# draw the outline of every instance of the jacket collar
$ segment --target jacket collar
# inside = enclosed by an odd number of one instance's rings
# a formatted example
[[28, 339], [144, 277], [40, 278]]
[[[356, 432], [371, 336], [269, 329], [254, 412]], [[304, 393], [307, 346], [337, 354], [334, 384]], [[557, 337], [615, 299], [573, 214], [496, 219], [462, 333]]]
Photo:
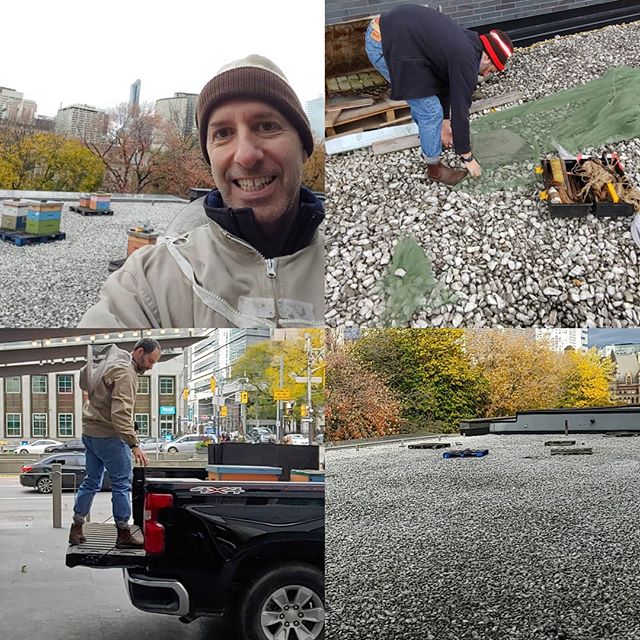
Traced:
[[206, 215], [211, 220], [233, 235], [247, 242], [266, 258], [271, 258], [290, 255], [309, 245], [316, 230], [324, 218], [324, 206], [318, 197], [305, 187], [300, 188], [300, 207], [280, 251], [276, 251], [269, 240], [261, 232], [255, 220], [252, 208], [243, 208], [233, 209], [225, 206], [219, 191], [214, 189], [206, 196], [203, 204]]

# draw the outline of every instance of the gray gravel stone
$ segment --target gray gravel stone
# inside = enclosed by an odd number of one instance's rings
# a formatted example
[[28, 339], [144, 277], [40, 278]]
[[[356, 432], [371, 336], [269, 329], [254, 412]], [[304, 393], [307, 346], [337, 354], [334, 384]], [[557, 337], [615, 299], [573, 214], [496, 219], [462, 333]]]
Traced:
[[[353, 325], [380, 326], [381, 296], [374, 291], [379, 277], [370, 285], [364, 280], [372, 271], [358, 252], [358, 241], [368, 239], [371, 251], [390, 256], [399, 237], [409, 234], [417, 240], [432, 259], [435, 275], [457, 294], [453, 305], [429, 306], [417, 312], [412, 321], [415, 326], [450, 326], [461, 317], [460, 326], [474, 326], [478, 309], [467, 302], [473, 293], [486, 326], [532, 325], [561, 326], [633, 326], [640, 318], [635, 310], [640, 302], [638, 251], [630, 235], [630, 218], [551, 219], [546, 204], [539, 201], [536, 189], [526, 188], [483, 194], [454, 191], [423, 179], [424, 167], [417, 148], [374, 157], [369, 148], [327, 158], [327, 308], [335, 311], [328, 320], [331, 326]], [[640, 22], [555, 39], [518, 52], [505, 75], [484, 83], [481, 90], [488, 98], [519, 90], [528, 102], [599, 77], [612, 67], [623, 65], [640, 66]], [[640, 189], [640, 138], [615, 144], [631, 182]], [[365, 319], [365, 299], [374, 299], [378, 310]], [[348, 298], [339, 292], [346, 282], [356, 294]], [[613, 302], [623, 300], [635, 307], [631, 312]]]
[[8, 242], [0, 241], [0, 327], [75, 327], [86, 310], [97, 301], [102, 286], [109, 274], [108, 265], [111, 260], [125, 258], [127, 251], [127, 230], [147, 222], [159, 232], [163, 231], [179, 211], [186, 207], [185, 203], [127, 203], [114, 201], [112, 205], [114, 216], [84, 216], [68, 211], [68, 205], [63, 208], [61, 230], [67, 234], [64, 240], [18, 247]]
[[396, 444], [349, 450], [327, 450], [327, 541], [326, 582], [328, 610], [327, 637], [331, 640], [422, 640], [427, 637], [442, 640], [637, 640], [640, 636], [638, 577], [640, 570], [637, 537], [640, 521], [637, 498], [640, 487], [640, 439], [604, 438], [599, 435], [578, 435], [571, 438], [595, 451], [592, 456], [550, 456], [549, 449], [542, 444], [552, 436], [517, 436], [443, 437], [443, 441], [491, 450], [487, 458], [444, 460], [437, 451], [407, 449]]

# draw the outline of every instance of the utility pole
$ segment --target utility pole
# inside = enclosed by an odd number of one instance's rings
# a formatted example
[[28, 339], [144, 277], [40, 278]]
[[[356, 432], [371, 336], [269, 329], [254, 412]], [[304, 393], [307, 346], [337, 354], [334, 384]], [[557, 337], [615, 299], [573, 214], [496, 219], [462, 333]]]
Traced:
[[313, 350], [311, 340], [311, 335], [307, 333], [305, 336], [305, 345], [307, 357], [307, 370], [306, 374], [307, 380], [307, 395], [308, 415], [309, 435], [308, 433], [309, 445], [313, 444], [315, 438], [314, 419], [312, 400], [311, 382], [313, 359]]
[[[284, 420], [283, 411], [282, 400], [277, 400], [277, 418], [276, 422], [277, 430], [276, 436], [279, 443], [283, 443], [282, 442], [284, 435]], [[282, 389], [284, 385], [284, 357], [281, 353], [279, 360], [280, 360], [279, 369], [279, 389]]]

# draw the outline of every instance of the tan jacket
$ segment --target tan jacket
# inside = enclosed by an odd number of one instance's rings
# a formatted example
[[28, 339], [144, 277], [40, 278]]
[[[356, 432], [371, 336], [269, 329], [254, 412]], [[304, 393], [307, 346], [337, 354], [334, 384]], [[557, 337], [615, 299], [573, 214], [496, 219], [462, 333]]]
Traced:
[[[130, 447], [138, 441], [134, 428], [134, 409], [137, 391], [138, 375], [135, 369], [135, 365], [132, 360], [130, 367], [115, 367], [107, 371], [97, 383], [91, 396], [83, 407], [83, 434], [94, 437], [121, 437]], [[80, 372], [80, 388], [86, 391], [88, 387], [86, 365]]]
[[[291, 255], [270, 259], [265, 258], [246, 242], [237, 238], [212, 221], [208, 221], [175, 239], [164, 239], [158, 245], [144, 247], [134, 252], [120, 269], [109, 277], [102, 290], [98, 303], [85, 312], [79, 327], [105, 328], [242, 327], [240, 328], [324, 326], [324, 246], [321, 233], [317, 231], [310, 245]], [[183, 212], [202, 210], [203, 198], [192, 202]]]

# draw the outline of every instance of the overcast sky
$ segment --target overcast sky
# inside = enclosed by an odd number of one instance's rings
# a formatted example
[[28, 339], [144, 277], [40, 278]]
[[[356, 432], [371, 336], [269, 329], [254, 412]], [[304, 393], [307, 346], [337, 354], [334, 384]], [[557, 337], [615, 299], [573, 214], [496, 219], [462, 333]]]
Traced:
[[230, 61], [255, 53], [271, 58], [285, 73], [303, 103], [324, 93], [324, 0], [182, 0], [156, 3], [143, 0], [110, 0], [106, 2], [81, 0], [32, 0], [2, 3], [2, 61], [0, 65], [0, 85], [24, 93], [24, 98], [37, 102], [39, 115], [55, 116], [61, 104], [85, 103], [101, 108], [108, 108], [129, 100], [129, 87], [137, 78], [141, 80], [141, 102], [149, 102], [181, 92], [198, 93], [217, 70]]

